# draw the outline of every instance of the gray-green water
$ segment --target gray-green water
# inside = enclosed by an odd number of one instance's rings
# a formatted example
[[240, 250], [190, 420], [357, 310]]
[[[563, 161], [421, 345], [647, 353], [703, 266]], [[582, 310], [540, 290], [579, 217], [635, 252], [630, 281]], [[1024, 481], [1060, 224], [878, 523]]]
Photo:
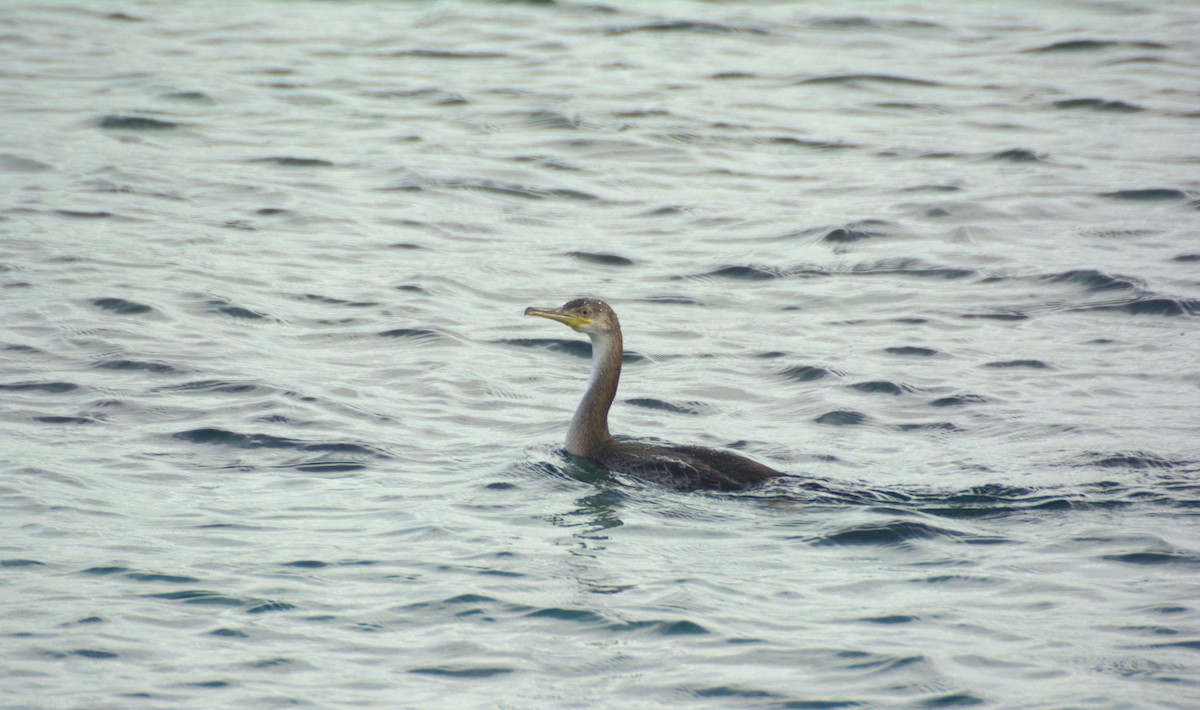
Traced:
[[[629, 3], [141, 2], [4, 3], [0, 24], [0, 704], [8, 707], [981, 707], [1188, 708], [1200, 701], [1197, 360], [1200, 20], [1190, 2]], [[688, 493], [597, 475], [564, 458], [560, 443], [587, 376], [587, 341], [521, 310], [587, 294], [607, 299], [620, 312], [630, 356], [611, 422], [615, 433], [738, 449], [794, 477], [740, 494]]]

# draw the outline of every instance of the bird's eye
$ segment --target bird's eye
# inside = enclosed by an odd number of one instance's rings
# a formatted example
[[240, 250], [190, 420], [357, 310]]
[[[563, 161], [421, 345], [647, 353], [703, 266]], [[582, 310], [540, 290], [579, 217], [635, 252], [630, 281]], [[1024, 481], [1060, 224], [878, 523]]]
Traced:
[[590, 317], [590, 310], [587, 308], [585, 308], [581, 310], [581, 314], [585, 317]]

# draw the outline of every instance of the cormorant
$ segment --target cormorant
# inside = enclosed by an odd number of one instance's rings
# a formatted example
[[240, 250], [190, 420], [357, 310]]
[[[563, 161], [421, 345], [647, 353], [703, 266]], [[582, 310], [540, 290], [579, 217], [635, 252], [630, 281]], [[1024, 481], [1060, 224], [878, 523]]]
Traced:
[[785, 474], [738, 454], [703, 447], [649, 444], [615, 440], [609, 433], [607, 416], [617, 390], [622, 363], [622, 334], [617, 316], [609, 305], [597, 299], [575, 299], [558, 308], [527, 308], [524, 313], [558, 321], [590, 337], [593, 349], [590, 380], [585, 394], [574, 415], [567, 434], [566, 447], [569, 453], [582, 457], [609, 471], [623, 473], [646, 480], [687, 489], [739, 490]]

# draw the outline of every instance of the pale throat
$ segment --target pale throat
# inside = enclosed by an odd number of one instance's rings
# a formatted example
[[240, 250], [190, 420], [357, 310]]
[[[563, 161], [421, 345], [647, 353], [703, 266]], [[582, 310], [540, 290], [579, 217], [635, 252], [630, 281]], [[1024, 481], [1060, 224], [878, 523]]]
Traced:
[[607, 416], [618, 386], [621, 366], [622, 345], [620, 336], [609, 333], [589, 333], [592, 344], [591, 369], [586, 393], [576, 410], [567, 435], [567, 450], [574, 455], [585, 456], [597, 446], [611, 440], [607, 424]]

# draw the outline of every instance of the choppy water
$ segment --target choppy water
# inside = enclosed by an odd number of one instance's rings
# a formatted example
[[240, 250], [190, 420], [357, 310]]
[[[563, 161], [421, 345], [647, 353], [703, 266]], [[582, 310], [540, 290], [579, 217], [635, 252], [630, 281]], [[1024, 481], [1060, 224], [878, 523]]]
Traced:
[[[1200, 12], [1185, 2], [415, 3], [244, 2], [5, 3], [0, 20], [0, 705], [15, 707], [659, 707], [1194, 707], [1200, 698], [1197, 366]], [[587, 375], [587, 343], [557, 324], [520, 317], [525, 305], [557, 305], [580, 294], [607, 298], [622, 316], [630, 356], [611, 424], [618, 433], [739, 449], [795, 477], [745, 494], [688, 493], [595, 475], [565, 459], [560, 442]]]

